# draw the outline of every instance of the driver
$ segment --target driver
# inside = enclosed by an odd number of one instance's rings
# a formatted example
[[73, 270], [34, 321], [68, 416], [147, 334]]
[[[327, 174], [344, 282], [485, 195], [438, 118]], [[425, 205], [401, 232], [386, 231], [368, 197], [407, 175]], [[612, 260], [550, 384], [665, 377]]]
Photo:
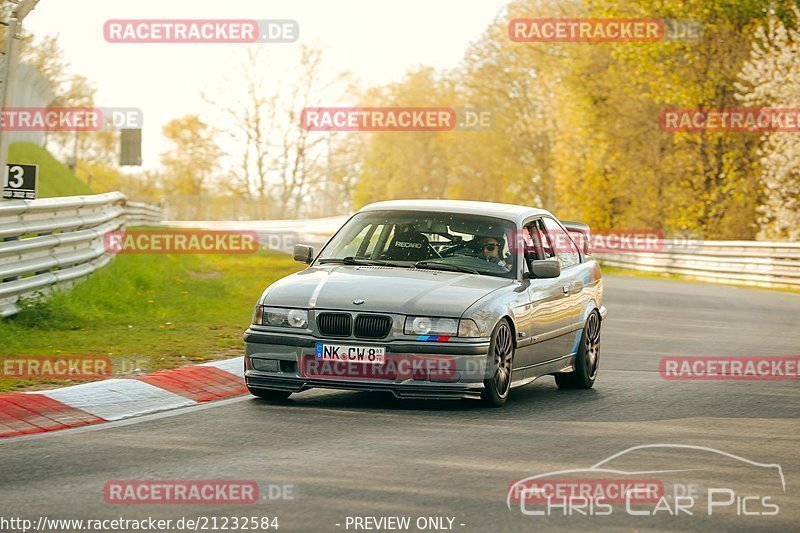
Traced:
[[501, 240], [495, 237], [489, 236], [479, 238], [478, 246], [484, 260], [497, 264], [503, 267], [507, 270], [511, 270], [511, 266], [505, 262], [503, 258], [500, 257]]

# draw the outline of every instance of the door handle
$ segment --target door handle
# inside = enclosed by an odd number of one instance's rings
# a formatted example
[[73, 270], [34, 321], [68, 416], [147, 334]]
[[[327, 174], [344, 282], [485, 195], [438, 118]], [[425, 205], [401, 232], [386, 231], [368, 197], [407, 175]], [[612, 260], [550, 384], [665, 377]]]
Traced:
[[570, 289], [569, 285], [566, 285], [562, 287], [562, 290], [564, 295], [568, 295], [570, 291]]

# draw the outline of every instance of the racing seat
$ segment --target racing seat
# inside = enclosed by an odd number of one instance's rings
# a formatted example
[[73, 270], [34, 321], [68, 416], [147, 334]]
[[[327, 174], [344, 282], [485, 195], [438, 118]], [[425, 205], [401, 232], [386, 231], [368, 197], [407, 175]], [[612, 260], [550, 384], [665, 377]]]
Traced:
[[406, 261], [418, 261], [426, 259], [430, 257], [430, 246], [428, 238], [423, 234], [413, 230], [405, 230], [398, 231], [394, 236], [382, 258], [389, 260]]

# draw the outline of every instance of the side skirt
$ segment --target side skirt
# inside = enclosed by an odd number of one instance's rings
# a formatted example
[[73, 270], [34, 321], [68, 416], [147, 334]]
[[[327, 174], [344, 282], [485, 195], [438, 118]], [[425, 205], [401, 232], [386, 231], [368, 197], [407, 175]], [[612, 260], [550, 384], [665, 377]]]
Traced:
[[[574, 370], [575, 354], [571, 354], [548, 361], [513, 370], [511, 388], [515, 388], [529, 384], [541, 376], [564, 372], [570, 372]], [[519, 375], [519, 379], [514, 379]]]

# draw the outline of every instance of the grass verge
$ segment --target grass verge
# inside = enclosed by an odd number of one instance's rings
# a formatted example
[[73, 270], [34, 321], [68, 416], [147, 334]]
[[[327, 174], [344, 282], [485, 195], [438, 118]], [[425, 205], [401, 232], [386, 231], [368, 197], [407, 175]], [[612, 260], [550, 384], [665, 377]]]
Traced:
[[[57, 293], [47, 300], [27, 300], [21, 313], [0, 321], [0, 359], [24, 356], [108, 356], [114, 366], [117, 362], [135, 363], [135, 367], [122, 365], [130, 370], [153, 371], [243, 354], [241, 335], [250, 321], [255, 301], [268, 284], [301, 268], [290, 256], [264, 251], [249, 255], [119, 255], [108, 265], [71, 290]], [[0, 376], [0, 391], [41, 388], [72, 383], [76, 380], [48, 379], [21, 379], [4, 370]]]

